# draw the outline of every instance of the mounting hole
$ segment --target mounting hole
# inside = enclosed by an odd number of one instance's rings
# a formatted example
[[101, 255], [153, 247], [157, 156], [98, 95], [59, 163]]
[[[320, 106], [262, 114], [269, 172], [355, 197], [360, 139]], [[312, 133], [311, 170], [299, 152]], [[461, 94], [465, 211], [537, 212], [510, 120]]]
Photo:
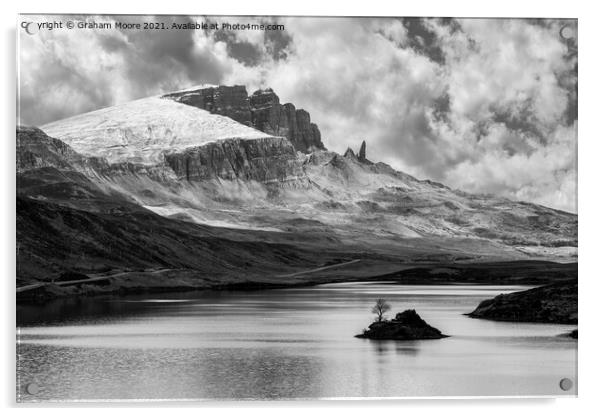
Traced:
[[573, 383], [571, 379], [567, 378], [562, 378], [564, 379], [561, 379], [559, 384], [560, 388], [564, 391], [568, 391], [569, 390], [573, 387]]
[[35, 394], [39, 393], [40, 389], [38, 385], [35, 383], [29, 383], [28, 385], [27, 383], [26, 389], [27, 393], [31, 395], [35, 395]]
[[567, 25], [565, 26], [564, 26], [560, 29], [560, 33], [561, 37], [567, 40], [570, 39], [574, 38], [574, 31], [572, 27]]

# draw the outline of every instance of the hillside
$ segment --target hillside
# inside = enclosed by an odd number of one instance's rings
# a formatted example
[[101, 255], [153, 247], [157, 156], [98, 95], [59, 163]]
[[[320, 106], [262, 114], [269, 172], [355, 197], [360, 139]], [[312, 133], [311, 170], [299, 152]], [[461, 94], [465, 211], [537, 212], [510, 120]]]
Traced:
[[[394, 273], [415, 264], [463, 263], [538, 260], [575, 262], [577, 254], [577, 216], [537, 205], [485, 195], [472, 195], [429, 180], [421, 180], [369, 159], [370, 146], [364, 143], [357, 155], [349, 149], [344, 156], [307, 143], [300, 148], [287, 137], [291, 131], [275, 129], [279, 103], [269, 90], [248, 96], [245, 91], [212, 88], [210, 92], [187, 90], [162, 97], [151, 97], [53, 122], [39, 129], [22, 127], [17, 129], [18, 257], [20, 281], [46, 280], [67, 271], [89, 274], [136, 270], [143, 275], [160, 270], [181, 270], [173, 274], [225, 282], [268, 281], [272, 284], [291, 284], [290, 279], [279, 277], [361, 259], [362, 263], [337, 270], [338, 278], [364, 278]], [[333, 278], [333, 269], [302, 277], [301, 282]], [[261, 129], [285, 134], [279, 137], [251, 127], [262, 113]], [[251, 120], [243, 125], [229, 116]], [[263, 96], [263, 107], [251, 102]], [[220, 244], [207, 244], [207, 238], [218, 239]]]

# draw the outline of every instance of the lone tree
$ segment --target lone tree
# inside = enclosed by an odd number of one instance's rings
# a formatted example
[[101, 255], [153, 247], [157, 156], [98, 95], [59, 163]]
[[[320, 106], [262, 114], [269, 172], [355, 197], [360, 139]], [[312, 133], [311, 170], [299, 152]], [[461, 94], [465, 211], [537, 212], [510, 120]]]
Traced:
[[376, 314], [377, 315], [376, 319], [377, 323], [382, 321], [384, 317], [384, 313], [385, 313], [391, 309], [391, 306], [387, 303], [385, 299], [379, 298], [376, 302], [372, 309], [372, 313]]

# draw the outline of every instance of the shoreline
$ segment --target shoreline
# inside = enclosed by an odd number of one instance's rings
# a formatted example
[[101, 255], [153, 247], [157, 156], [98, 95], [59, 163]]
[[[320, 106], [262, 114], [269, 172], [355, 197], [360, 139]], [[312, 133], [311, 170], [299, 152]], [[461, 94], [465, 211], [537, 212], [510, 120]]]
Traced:
[[[499, 285], [503, 286], [516, 285], [543, 286], [552, 283], [575, 279], [577, 275], [577, 263], [558, 263], [533, 261], [457, 264], [398, 264], [395, 272], [372, 274], [357, 273], [357, 266], [360, 262], [353, 261], [293, 273], [302, 278], [288, 280], [284, 282], [268, 277], [242, 281], [225, 281], [221, 282], [189, 276], [187, 280], [185, 275], [192, 271], [168, 270], [137, 272], [127, 272], [121, 271], [112, 275], [91, 277], [89, 280], [79, 279], [71, 287], [69, 282], [37, 282], [41, 285], [28, 292], [17, 292], [17, 304], [40, 303], [66, 297], [85, 298], [94, 296], [111, 295], [125, 296], [148, 293], [164, 293], [206, 291], [251, 291], [314, 286], [324, 284], [354, 282], [372, 282], [379, 281], [407, 285]], [[378, 271], [379, 267], [374, 267], [374, 272]], [[151, 276], [159, 279], [152, 281]]]

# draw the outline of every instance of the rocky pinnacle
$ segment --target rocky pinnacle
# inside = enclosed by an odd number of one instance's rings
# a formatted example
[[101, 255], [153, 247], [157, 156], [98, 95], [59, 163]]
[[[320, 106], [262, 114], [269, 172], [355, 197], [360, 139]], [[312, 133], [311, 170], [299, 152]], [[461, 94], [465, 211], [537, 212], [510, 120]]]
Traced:
[[365, 161], [366, 159], [366, 144], [365, 140], [363, 140], [359, 152], [359, 160], [361, 161]]

